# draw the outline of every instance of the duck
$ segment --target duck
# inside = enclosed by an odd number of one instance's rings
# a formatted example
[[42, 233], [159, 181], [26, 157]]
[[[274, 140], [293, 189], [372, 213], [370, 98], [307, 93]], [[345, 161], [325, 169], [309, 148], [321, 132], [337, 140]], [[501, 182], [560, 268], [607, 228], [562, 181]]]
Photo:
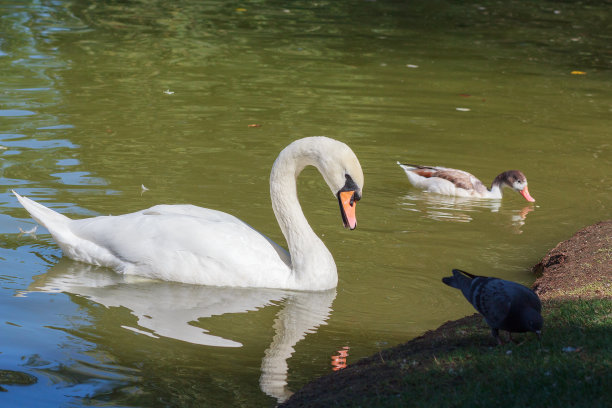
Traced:
[[505, 171], [496, 176], [491, 185], [491, 188], [487, 188], [480, 180], [473, 175], [465, 171], [456, 169], [436, 166], [428, 166], [409, 164], [403, 164], [398, 161], [397, 164], [405, 171], [409, 181], [412, 185], [425, 191], [452, 196], [469, 197], [491, 199], [502, 199], [502, 188], [509, 187], [518, 192], [529, 202], [535, 202], [535, 199], [530, 195], [527, 184], [527, 180], [524, 174], [518, 170], [511, 170]]
[[110, 268], [120, 273], [153, 279], [203, 285], [237, 287], [255, 287], [313, 291], [328, 290], [337, 286], [338, 275], [333, 256], [311, 227], [302, 211], [297, 195], [296, 180], [303, 169], [310, 165], [317, 168], [339, 203], [343, 226], [353, 231], [357, 224], [355, 208], [362, 195], [364, 176], [357, 156], [345, 143], [323, 136], [314, 136], [295, 140], [282, 150], [274, 162], [270, 176], [270, 193], [273, 212], [287, 243], [288, 251], [237, 217], [221, 211], [190, 205], [157, 205], [147, 209], [123, 215], [72, 219], [13, 191], [19, 202], [36, 222], [47, 228], [65, 256], [73, 260]]

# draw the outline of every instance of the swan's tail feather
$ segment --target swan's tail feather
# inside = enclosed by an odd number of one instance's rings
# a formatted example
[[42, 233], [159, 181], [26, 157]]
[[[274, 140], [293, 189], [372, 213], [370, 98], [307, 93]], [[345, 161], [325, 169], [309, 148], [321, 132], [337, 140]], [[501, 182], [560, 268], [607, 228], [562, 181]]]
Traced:
[[26, 197], [24, 197], [12, 190], [12, 192], [16, 197], [20, 203], [28, 212], [34, 220], [48, 229], [54, 225], [64, 224], [70, 220], [69, 218]]

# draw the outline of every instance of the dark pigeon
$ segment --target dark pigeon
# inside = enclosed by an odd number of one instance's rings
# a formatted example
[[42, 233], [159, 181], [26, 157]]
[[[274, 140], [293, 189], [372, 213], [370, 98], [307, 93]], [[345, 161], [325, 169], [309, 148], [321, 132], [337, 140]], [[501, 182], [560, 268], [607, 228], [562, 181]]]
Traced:
[[499, 330], [507, 330], [511, 339], [511, 332], [535, 332], [540, 337], [543, 324], [541, 313], [541, 303], [539, 297], [530, 289], [517, 283], [497, 278], [478, 276], [453, 268], [453, 277], [443, 277], [442, 282], [454, 288], [460, 289], [466, 298], [485, 319], [487, 323], [492, 329], [492, 334], [499, 344], [504, 344], [499, 336]]

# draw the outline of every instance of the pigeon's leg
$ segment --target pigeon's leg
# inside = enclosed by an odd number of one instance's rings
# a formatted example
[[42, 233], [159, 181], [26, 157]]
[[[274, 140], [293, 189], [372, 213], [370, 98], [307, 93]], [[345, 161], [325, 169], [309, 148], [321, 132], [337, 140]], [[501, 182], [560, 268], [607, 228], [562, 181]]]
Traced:
[[493, 328], [492, 328], [491, 332], [493, 337], [497, 340], [498, 345], [503, 345], [504, 343], [502, 339], [500, 338], [499, 333], [499, 329]]

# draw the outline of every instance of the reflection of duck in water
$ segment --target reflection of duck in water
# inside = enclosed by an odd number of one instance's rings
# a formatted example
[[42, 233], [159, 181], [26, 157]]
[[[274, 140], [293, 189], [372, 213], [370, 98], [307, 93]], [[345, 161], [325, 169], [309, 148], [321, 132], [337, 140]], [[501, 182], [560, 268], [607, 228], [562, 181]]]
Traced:
[[529, 193], [527, 186], [527, 180], [523, 173], [517, 170], [512, 170], [506, 171], [498, 175], [493, 181], [490, 190], [478, 179], [470, 173], [460, 170], [442, 167], [424, 166], [418, 165], [404, 164], [396, 163], [403, 169], [408, 177], [410, 183], [414, 186], [423, 190], [445, 195], [467, 197], [498, 199], [502, 197], [502, 191], [503, 187], [509, 187], [517, 191], [528, 201], [533, 202], [535, 201]]
[[499, 213], [503, 224], [508, 226], [513, 232], [518, 234], [522, 233], [521, 228], [526, 222], [527, 215], [536, 209], [530, 204], [519, 210], [514, 208], [502, 207], [502, 200], [486, 200], [468, 197], [447, 196], [435, 194], [423, 194], [412, 191], [401, 197], [401, 206], [406, 210], [422, 213], [423, 217], [437, 221], [468, 223], [473, 221], [478, 218], [479, 213], [489, 211], [493, 213]]
[[[294, 346], [309, 333], [316, 331], [317, 327], [325, 323], [330, 314], [336, 291], [299, 292], [274, 289], [240, 288], [226, 288], [156, 281], [113, 273], [102, 268], [75, 262], [63, 258], [46, 273], [37, 277], [29, 287], [29, 291], [62, 292], [87, 298], [106, 307], [125, 307], [138, 319], [136, 327], [121, 325], [125, 329], [154, 338], [165, 337], [201, 345], [219, 347], [241, 347], [242, 343], [212, 334], [202, 327], [209, 317], [253, 311], [272, 305], [283, 304], [273, 324], [275, 335], [261, 363], [260, 389], [265, 393], [281, 402], [292, 394], [287, 388], [288, 360], [294, 352]], [[123, 345], [138, 348], [138, 342]]]
[[525, 224], [527, 215], [527, 214], [535, 209], [530, 206], [526, 206], [516, 214], [512, 216], [511, 220], [512, 224], [515, 228], [515, 232], [518, 234], [522, 233], [521, 227]]
[[289, 252], [239, 219], [226, 213], [190, 205], [160, 205], [130, 214], [73, 220], [16, 193], [18, 200], [36, 221], [47, 228], [66, 256], [79, 261], [112, 268], [121, 273], [179, 282], [232, 287], [260, 287], [305, 290], [324, 290], [336, 287], [338, 278], [336, 266], [332, 255], [307, 222], [299, 204], [296, 188], [296, 178], [306, 166], [311, 165], [318, 169], [340, 204], [341, 215], [346, 228], [356, 228], [355, 207], [362, 194], [363, 174], [358, 159], [346, 144], [326, 137], [310, 137], [295, 141], [281, 151], [273, 166], [270, 177], [270, 193], [274, 212], [288, 244]]

